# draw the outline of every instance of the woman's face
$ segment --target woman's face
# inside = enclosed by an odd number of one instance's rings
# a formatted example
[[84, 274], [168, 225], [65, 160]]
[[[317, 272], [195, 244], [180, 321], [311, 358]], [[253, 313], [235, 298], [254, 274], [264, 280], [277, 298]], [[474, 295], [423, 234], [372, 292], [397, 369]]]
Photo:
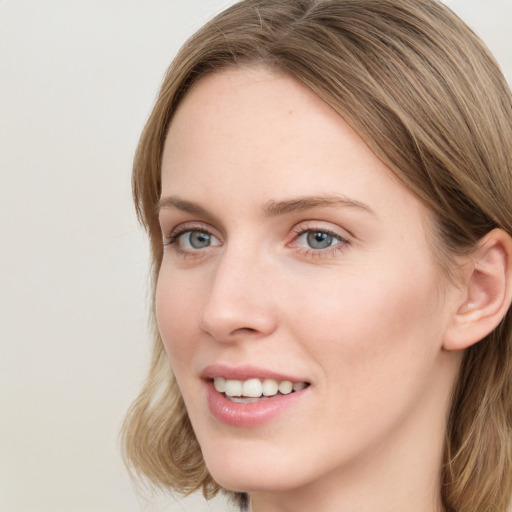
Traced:
[[156, 293], [158, 326], [207, 465], [214, 478], [227, 489], [251, 491], [283, 491], [362, 474], [396, 475], [395, 466], [407, 476], [419, 464], [439, 464], [449, 395], [458, 364], [441, 347], [453, 308], [455, 291], [445, 282], [433, 256], [427, 233], [432, 221], [428, 209], [382, 164], [343, 119], [306, 88], [289, 78], [252, 67], [224, 71], [201, 80], [184, 98], [170, 126], [163, 157], [160, 219], [165, 247]]

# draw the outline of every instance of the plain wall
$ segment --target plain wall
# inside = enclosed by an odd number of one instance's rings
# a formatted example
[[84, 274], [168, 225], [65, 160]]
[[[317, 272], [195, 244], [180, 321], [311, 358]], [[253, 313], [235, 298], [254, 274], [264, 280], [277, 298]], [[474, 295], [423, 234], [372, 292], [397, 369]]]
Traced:
[[[148, 363], [150, 339], [146, 322], [147, 312], [148, 254], [145, 238], [135, 220], [130, 193], [130, 166], [138, 137], [148, 115], [165, 70], [181, 43], [214, 13], [233, 2], [217, 0], [0, 0], [0, 501], [0, 512], [55, 512], [216, 511], [227, 510], [221, 501], [207, 506], [200, 497], [182, 501], [137, 496], [124, 468], [118, 450], [118, 433], [125, 412], [143, 380]], [[447, 2], [480, 34], [498, 58], [510, 83], [512, 79], [512, 0], [452, 0]]]

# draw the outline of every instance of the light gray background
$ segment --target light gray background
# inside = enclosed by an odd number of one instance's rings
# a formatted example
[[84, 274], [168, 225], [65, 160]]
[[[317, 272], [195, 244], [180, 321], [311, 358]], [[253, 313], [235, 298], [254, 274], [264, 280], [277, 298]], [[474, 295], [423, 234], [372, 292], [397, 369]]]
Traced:
[[[130, 194], [130, 168], [135, 146], [165, 70], [182, 41], [213, 14], [233, 1], [209, 0], [0, 0], [0, 457], [0, 512], [152, 512], [228, 510], [222, 502], [206, 505], [200, 497], [182, 501], [137, 495], [120, 460], [117, 438], [123, 415], [144, 377], [149, 355], [149, 338], [146, 327], [148, 255], [145, 240], [135, 221]], [[486, 41], [512, 83], [512, 0], [452, 0], [448, 2]]]

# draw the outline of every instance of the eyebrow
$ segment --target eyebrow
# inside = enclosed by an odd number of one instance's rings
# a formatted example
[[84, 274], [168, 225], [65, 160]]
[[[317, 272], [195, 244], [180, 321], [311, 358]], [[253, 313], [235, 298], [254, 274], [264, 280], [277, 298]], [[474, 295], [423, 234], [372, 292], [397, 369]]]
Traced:
[[[351, 198], [339, 195], [330, 194], [326, 195], [302, 196], [281, 201], [269, 200], [262, 207], [264, 215], [268, 217], [272, 217], [294, 213], [307, 211], [314, 208], [323, 207], [339, 207], [359, 209], [375, 216], [375, 212], [366, 204]], [[183, 212], [205, 217], [212, 217], [212, 214], [196, 203], [174, 196], [166, 196], [161, 198], [154, 207], [157, 213], [163, 209], [174, 208]]]
[[270, 200], [263, 206], [263, 210], [266, 216], [277, 216], [286, 214], [306, 211], [318, 207], [341, 207], [359, 209], [369, 213], [375, 216], [375, 212], [366, 204], [354, 199], [340, 195], [331, 194], [329, 195], [321, 195], [297, 197], [282, 201], [276, 201]]
[[193, 202], [174, 196], [164, 196], [166, 197], [161, 197], [155, 206], [155, 210], [157, 214], [163, 209], [175, 208], [176, 209], [183, 212], [197, 215], [207, 217], [211, 216], [208, 211], [197, 204]]

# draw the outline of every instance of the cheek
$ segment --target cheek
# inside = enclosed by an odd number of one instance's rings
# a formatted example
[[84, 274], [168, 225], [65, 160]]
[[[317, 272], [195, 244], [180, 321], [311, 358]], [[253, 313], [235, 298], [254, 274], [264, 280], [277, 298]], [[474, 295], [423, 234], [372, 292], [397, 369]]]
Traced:
[[442, 322], [438, 322], [440, 314], [433, 272], [428, 268], [422, 271], [391, 273], [374, 272], [368, 265], [363, 279], [354, 275], [345, 275], [339, 281], [331, 283], [324, 293], [311, 295], [301, 303], [297, 303], [297, 308], [294, 313], [296, 329], [294, 336], [308, 341], [306, 347], [312, 359], [321, 361], [326, 376], [341, 381], [344, 387], [357, 388], [361, 391], [365, 388], [380, 389], [399, 378], [414, 381], [419, 372], [425, 372], [432, 365], [441, 345], [442, 335]]
[[[441, 328], [433, 319], [439, 316], [436, 292], [432, 288], [430, 276], [416, 275], [416, 279], [370, 279], [368, 283], [345, 281], [343, 287], [336, 285], [320, 300], [317, 296], [302, 302], [294, 312], [295, 324], [293, 338], [302, 340], [306, 356], [310, 361], [314, 361], [318, 370], [318, 394], [326, 399], [318, 404], [317, 418], [328, 417], [313, 427], [308, 424], [304, 428], [314, 429], [313, 436], [325, 437], [325, 424], [336, 424], [343, 433], [343, 444], [350, 451], [360, 449], [363, 443], [373, 446], [388, 432], [404, 422], [417, 408], [430, 402], [439, 379], [438, 355], [441, 342]], [[332, 446], [341, 442], [335, 435]]]
[[199, 316], [197, 309], [193, 307], [198, 304], [197, 290], [186, 280], [182, 279], [162, 266], [158, 279], [155, 296], [155, 309], [158, 329], [175, 374], [178, 376], [181, 363], [185, 365], [193, 357], [194, 350], [194, 338], [189, 335], [198, 326]]

